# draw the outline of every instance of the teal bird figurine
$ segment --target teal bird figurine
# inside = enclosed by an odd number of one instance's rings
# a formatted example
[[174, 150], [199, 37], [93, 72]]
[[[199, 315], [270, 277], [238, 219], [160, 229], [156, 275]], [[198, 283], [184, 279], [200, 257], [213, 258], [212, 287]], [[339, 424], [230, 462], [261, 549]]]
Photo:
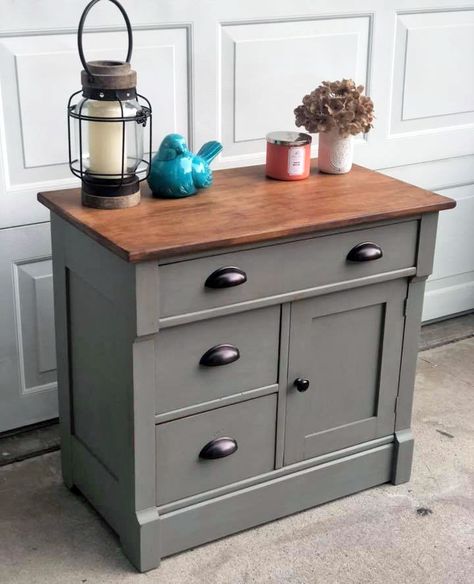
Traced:
[[212, 171], [209, 166], [213, 160], [221, 151], [223, 147], [218, 141], [211, 141], [204, 144], [196, 155], [190, 152], [183, 137], [178, 134], [169, 134], [163, 140], [156, 154], [152, 159], [148, 182], [154, 196], [164, 198], [181, 198], [196, 194], [198, 189], [209, 187], [212, 183]]

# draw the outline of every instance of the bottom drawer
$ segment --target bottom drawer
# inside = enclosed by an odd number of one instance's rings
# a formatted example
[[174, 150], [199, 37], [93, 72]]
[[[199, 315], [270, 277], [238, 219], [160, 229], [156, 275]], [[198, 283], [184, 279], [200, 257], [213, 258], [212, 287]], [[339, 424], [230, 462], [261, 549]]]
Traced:
[[[161, 505], [202, 492], [270, 471], [274, 468], [276, 416], [277, 395], [273, 394], [162, 424], [156, 427], [157, 477], [157, 505]], [[200, 457], [201, 450], [212, 441], [224, 437], [232, 439], [237, 445], [235, 452], [222, 458], [206, 459]], [[232, 446], [233, 442], [229, 441], [224, 446]]]

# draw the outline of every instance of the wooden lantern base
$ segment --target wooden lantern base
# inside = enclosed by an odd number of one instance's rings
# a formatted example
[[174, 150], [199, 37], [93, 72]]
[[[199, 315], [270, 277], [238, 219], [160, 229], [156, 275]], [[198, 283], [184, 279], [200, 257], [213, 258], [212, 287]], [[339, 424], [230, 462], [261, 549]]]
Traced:
[[140, 190], [139, 190], [132, 194], [117, 196], [100, 196], [92, 195], [82, 190], [81, 195], [82, 205], [99, 209], [119, 209], [128, 208], [136, 206], [140, 203]]
[[81, 195], [82, 205], [100, 209], [118, 209], [134, 207], [140, 203], [140, 184], [137, 176], [132, 176], [119, 180], [105, 180], [98, 177], [93, 182], [88, 180], [82, 183]]

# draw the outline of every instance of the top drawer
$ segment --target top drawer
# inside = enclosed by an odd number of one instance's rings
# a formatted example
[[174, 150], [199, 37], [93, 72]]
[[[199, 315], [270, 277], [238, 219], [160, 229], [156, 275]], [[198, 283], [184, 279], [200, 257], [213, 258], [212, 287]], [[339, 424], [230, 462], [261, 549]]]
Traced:
[[[413, 220], [405, 222], [303, 240], [174, 263], [160, 266], [160, 277], [161, 317], [183, 314], [314, 287], [415, 266], [417, 241], [418, 222]], [[220, 288], [205, 287], [207, 278], [221, 267], [237, 267], [246, 274], [246, 282], [235, 286]], [[348, 254], [357, 244], [371, 241], [382, 249], [383, 255], [378, 260], [353, 262], [346, 259]]]

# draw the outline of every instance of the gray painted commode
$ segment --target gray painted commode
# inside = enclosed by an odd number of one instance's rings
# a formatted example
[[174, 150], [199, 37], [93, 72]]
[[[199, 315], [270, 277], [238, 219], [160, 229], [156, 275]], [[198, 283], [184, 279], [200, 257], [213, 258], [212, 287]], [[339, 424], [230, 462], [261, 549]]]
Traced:
[[[297, 216], [285, 236], [272, 226], [257, 227], [255, 215], [245, 218], [246, 190], [233, 200], [244, 230], [253, 222], [241, 243], [198, 243], [193, 253], [164, 238], [163, 248], [136, 245], [130, 258], [109, 223], [116, 220], [140, 229], [144, 241], [151, 241], [169, 203], [145, 198], [142, 208], [116, 211], [82, 210], [76, 190], [39, 196], [52, 211], [52, 235], [63, 476], [67, 487], [77, 487], [117, 532], [127, 557], [141, 572], [157, 567], [162, 557], [385, 482], [399, 483], [409, 481], [413, 448], [410, 424], [418, 336], [425, 280], [431, 272], [438, 210], [452, 206], [449, 200], [426, 193], [363, 169], [368, 182], [385, 182], [400, 193], [400, 207], [390, 200], [391, 212], [361, 215], [357, 202], [362, 193], [350, 189], [350, 177], [330, 177], [345, 210], [351, 200], [358, 217], [334, 228], [338, 212], [309, 230], [306, 200], [312, 183], [317, 188], [318, 175], [310, 177], [305, 186], [282, 187], [269, 180], [267, 188], [273, 197], [294, 197], [293, 213], [299, 200], [306, 232], [298, 232]], [[191, 205], [208, 204], [211, 215], [221, 203], [232, 210], [232, 202], [225, 195], [240, 176], [236, 170], [226, 171], [232, 186], [217, 186], [191, 203], [175, 201], [173, 221], [186, 231]], [[99, 226], [108, 223], [108, 236]], [[325, 206], [332, 204], [326, 192]]]

